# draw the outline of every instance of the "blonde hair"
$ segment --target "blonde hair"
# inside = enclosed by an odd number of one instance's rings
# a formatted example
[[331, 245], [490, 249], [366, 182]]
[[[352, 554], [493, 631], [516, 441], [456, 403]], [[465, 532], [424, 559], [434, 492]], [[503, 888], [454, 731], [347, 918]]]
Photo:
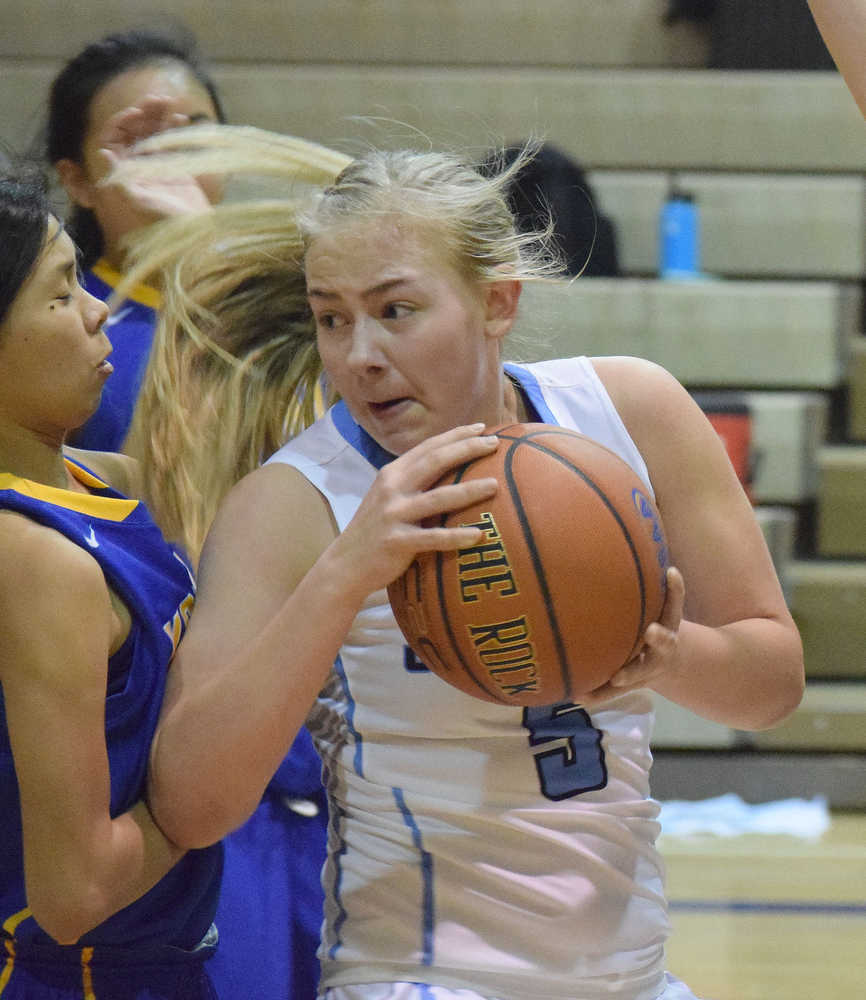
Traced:
[[120, 299], [136, 284], [158, 276], [162, 302], [151, 355], [124, 450], [139, 460], [149, 507], [167, 536], [182, 544], [196, 560], [215, 512], [231, 486], [314, 419], [316, 406], [321, 410], [320, 367], [302, 269], [303, 246], [296, 224], [298, 201], [307, 191], [292, 191], [291, 185], [323, 184], [333, 179], [349, 158], [311, 143], [247, 127], [205, 126], [161, 134], [144, 145], [154, 155], [122, 167], [115, 176], [122, 178], [185, 172], [247, 173], [272, 176], [289, 183], [286, 197], [258, 198], [218, 206], [208, 213], [165, 220], [134, 235], [128, 252], [130, 266], [115, 295]]
[[[149, 276], [160, 272], [164, 298], [150, 361], [125, 450], [141, 461], [147, 499], [161, 528], [196, 558], [217, 508], [229, 488], [313, 419], [321, 393], [322, 372], [303, 276], [303, 251], [323, 232], [349, 224], [399, 217], [440, 243], [460, 273], [471, 282], [547, 279], [559, 273], [562, 265], [549, 245], [549, 233], [518, 234], [505, 194], [509, 183], [531, 153], [527, 150], [506, 170], [486, 176], [456, 155], [431, 152], [371, 152], [355, 160], [311, 143], [252, 128], [210, 125], [164, 133], [143, 145], [155, 155], [137, 159], [118, 173], [144, 177], [174, 171], [259, 174], [309, 186], [300, 194], [225, 204], [204, 215], [165, 221], [139, 234], [130, 252], [131, 265], [117, 297]], [[320, 189], [311, 199], [309, 184]]]
[[538, 147], [528, 143], [507, 167], [503, 155], [486, 160], [483, 167], [453, 154], [433, 151], [421, 152], [409, 150], [387, 151], [374, 150], [354, 160], [299, 218], [299, 226], [308, 245], [325, 231], [348, 225], [363, 224], [379, 218], [400, 219], [439, 243], [459, 273], [471, 283], [495, 282], [506, 276], [526, 281], [545, 280], [562, 275], [563, 263], [553, 246], [551, 220], [542, 232], [519, 233], [508, 200], [508, 189]]

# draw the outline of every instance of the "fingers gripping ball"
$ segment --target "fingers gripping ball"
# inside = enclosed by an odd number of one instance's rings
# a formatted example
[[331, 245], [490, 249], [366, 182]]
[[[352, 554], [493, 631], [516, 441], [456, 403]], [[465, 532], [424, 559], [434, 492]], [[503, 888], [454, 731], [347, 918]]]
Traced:
[[600, 685], [637, 653], [646, 625], [658, 619], [664, 601], [667, 549], [660, 517], [645, 485], [627, 464], [607, 448], [576, 432], [543, 424], [514, 424], [494, 430], [501, 442], [495, 452], [450, 472], [439, 484], [492, 476], [501, 484], [493, 499], [438, 519], [442, 525], [475, 524], [484, 532], [481, 544], [454, 552], [422, 553], [388, 589], [393, 612], [408, 644], [430, 670], [470, 695], [506, 705], [531, 706], [574, 701]]

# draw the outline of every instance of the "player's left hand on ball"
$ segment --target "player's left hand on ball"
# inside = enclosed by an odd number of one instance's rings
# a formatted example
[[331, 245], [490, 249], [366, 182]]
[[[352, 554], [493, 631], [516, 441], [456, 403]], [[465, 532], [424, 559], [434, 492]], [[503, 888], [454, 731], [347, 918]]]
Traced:
[[639, 653], [612, 676], [608, 682], [580, 700], [582, 707], [591, 708], [627, 691], [646, 687], [673, 663], [678, 651], [678, 631], [683, 615], [685, 587], [682, 575], [675, 567], [669, 567], [666, 574], [666, 593], [665, 602], [658, 621], [652, 623], [647, 627]]

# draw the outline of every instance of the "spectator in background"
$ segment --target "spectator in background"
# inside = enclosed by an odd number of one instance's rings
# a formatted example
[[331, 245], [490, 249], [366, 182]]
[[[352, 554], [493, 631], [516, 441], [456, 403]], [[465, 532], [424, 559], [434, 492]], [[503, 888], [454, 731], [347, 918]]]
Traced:
[[824, 70], [832, 68], [832, 60], [810, 16], [806, 0], [761, 0], [760, 4], [752, 0], [669, 0], [663, 21], [670, 26], [683, 20], [707, 24], [710, 32], [709, 68], [731, 70]]
[[[564, 273], [569, 276], [616, 277], [620, 275], [615, 227], [612, 221], [600, 211], [585, 172], [579, 163], [552, 144], [546, 143], [540, 145], [531, 159], [525, 161], [508, 187], [508, 200], [520, 233], [542, 232], [552, 224], [552, 240], [564, 262]], [[491, 159], [484, 167], [488, 172], [513, 163], [521, 154], [522, 147], [510, 146], [505, 149], [504, 154]]]
[[[106, 152], [106, 129], [111, 131], [111, 147], [133, 142], [140, 135], [197, 122], [226, 120], [217, 90], [198, 60], [193, 38], [152, 31], [137, 30], [105, 37], [87, 46], [64, 66], [51, 85], [44, 148], [45, 156], [54, 169], [72, 205], [66, 227], [80, 250], [86, 289], [101, 299], [108, 300], [124, 269], [125, 241], [128, 234], [166, 215], [205, 210], [220, 193], [214, 182], [190, 183], [170, 189], [164, 184], [130, 190], [100, 183], [112, 165], [112, 151]], [[140, 287], [114, 309], [108, 325], [115, 345], [115, 375], [96, 414], [72, 436], [75, 444], [85, 448], [119, 451], [126, 435], [150, 349], [160, 297], [156, 288]]]
[[706, 21], [712, 19], [717, 7], [717, 0], [668, 0], [667, 9], [664, 16], [665, 23], [670, 25], [682, 20]]

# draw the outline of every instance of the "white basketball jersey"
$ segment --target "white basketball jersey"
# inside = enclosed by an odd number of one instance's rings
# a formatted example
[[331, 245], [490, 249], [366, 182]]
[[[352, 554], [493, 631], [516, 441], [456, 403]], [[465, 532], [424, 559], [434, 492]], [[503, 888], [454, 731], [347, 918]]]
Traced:
[[[324, 763], [331, 808], [328, 861], [325, 869], [326, 909], [321, 957], [323, 987], [397, 980], [466, 988], [498, 1000], [655, 1000], [664, 992], [663, 947], [669, 930], [660, 857], [655, 848], [658, 806], [649, 796], [651, 701], [645, 692], [625, 694], [589, 714], [573, 704], [521, 709], [488, 703], [463, 693], [424, 669], [406, 648], [383, 590], [371, 595], [358, 615], [309, 723]], [[538, 421], [570, 427], [599, 441], [625, 459], [651, 488], [645, 465], [588, 359], [580, 358], [506, 367], [534, 406]], [[342, 531], [388, 455], [354, 422], [342, 402], [271, 458], [298, 468], [327, 498]]]

